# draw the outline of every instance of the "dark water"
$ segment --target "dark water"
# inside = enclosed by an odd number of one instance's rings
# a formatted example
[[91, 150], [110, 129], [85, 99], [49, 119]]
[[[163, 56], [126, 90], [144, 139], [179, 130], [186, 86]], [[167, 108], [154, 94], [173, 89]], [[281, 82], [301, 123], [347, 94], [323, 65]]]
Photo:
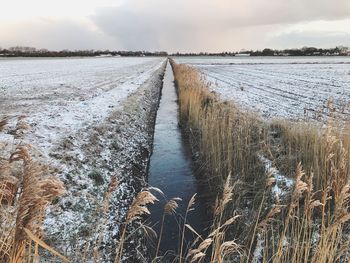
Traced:
[[[178, 253], [179, 249], [179, 237], [183, 223], [183, 219], [187, 205], [192, 196], [199, 191], [199, 185], [193, 173], [194, 172], [189, 145], [182, 136], [181, 131], [178, 125], [178, 106], [173, 73], [170, 64], [168, 63], [165, 74], [161, 100], [157, 115], [154, 138], [154, 146], [149, 168], [149, 185], [160, 189], [164, 192], [165, 198], [157, 193], [157, 198], [161, 201], [150, 208], [151, 212], [149, 220], [159, 235], [160, 223], [165, 203], [172, 198], [179, 197], [183, 200], [179, 202], [179, 207], [176, 215], [166, 216], [159, 255], [166, 255], [165, 259], [161, 262], [171, 262]], [[205, 207], [202, 200], [198, 196], [195, 203], [194, 210], [189, 212], [187, 222], [197, 231], [201, 234], [206, 224], [206, 216]], [[194, 238], [190, 231], [186, 229], [186, 242], [185, 247], [193, 242]]]

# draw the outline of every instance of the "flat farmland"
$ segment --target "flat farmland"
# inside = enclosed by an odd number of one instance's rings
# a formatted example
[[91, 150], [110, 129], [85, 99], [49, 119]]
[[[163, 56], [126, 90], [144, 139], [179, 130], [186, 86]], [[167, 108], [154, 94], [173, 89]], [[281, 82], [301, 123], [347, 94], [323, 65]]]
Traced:
[[26, 137], [43, 151], [48, 152], [54, 142], [75, 132], [79, 129], [88, 126], [94, 121], [103, 121], [113, 109], [117, 108], [124, 100], [142, 84], [151, 77], [154, 72], [160, 67], [163, 59], [153, 58], [73, 58], [71, 59], [0, 59], [0, 117], [8, 117], [11, 126], [18, 116], [25, 116], [28, 123], [32, 128]]
[[[83, 244], [94, 239], [97, 233], [103, 233], [107, 245], [102, 248], [106, 257], [113, 251], [115, 236], [131, 202], [143, 184], [152, 147], [154, 122], [159, 99], [166, 58], [134, 58], [111, 57], [109, 58], [94, 58], [30, 59], [22, 58], [0, 59], [0, 121], [5, 120], [6, 124], [0, 134], [0, 161], [7, 160], [16, 149], [23, 146], [28, 149], [31, 159], [50, 169], [50, 174], [62, 180], [66, 192], [57, 202], [46, 211], [46, 217], [43, 225], [46, 241], [52, 246], [78, 259], [80, 254], [76, 253]], [[110, 213], [102, 215], [98, 213], [107, 188], [114, 177], [119, 183], [110, 199], [113, 204]]]
[[348, 119], [350, 112], [350, 57], [304, 57], [256, 58], [252, 57], [242, 58], [177, 58], [177, 62], [191, 65], [200, 71], [212, 90], [219, 94], [223, 100], [231, 100], [243, 107], [257, 112], [266, 118], [311, 119], [323, 120], [332, 114], [344, 119]]

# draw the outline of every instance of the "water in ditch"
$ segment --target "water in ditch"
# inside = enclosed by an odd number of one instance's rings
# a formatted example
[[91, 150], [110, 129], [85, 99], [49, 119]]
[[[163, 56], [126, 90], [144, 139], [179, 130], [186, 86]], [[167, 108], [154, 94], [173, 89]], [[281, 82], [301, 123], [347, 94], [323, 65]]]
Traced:
[[[170, 198], [178, 197], [182, 199], [179, 203], [179, 207], [176, 211], [176, 215], [167, 215], [164, 222], [163, 233], [161, 240], [160, 251], [158, 255], [165, 256], [161, 262], [172, 262], [179, 253], [179, 246], [186, 208], [190, 199], [194, 194], [198, 193], [193, 210], [188, 213], [186, 223], [190, 225], [201, 234], [207, 223], [206, 209], [204, 203], [199, 194], [199, 183], [194, 175], [194, 169], [189, 144], [182, 135], [179, 125], [179, 110], [173, 72], [169, 62], [166, 68], [163, 84], [162, 94], [156, 120], [153, 152], [150, 160], [148, 180], [149, 185], [160, 189], [164, 192], [165, 197], [159, 194], [156, 195], [159, 200], [156, 204], [150, 207], [151, 213], [149, 221], [159, 235], [164, 206]], [[186, 229], [185, 234], [184, 250], [191, 244], [196, 236]], [[155, 240], [153, 247], [158, 246]], [[153, 257], [155, 252], [153, 250]]]

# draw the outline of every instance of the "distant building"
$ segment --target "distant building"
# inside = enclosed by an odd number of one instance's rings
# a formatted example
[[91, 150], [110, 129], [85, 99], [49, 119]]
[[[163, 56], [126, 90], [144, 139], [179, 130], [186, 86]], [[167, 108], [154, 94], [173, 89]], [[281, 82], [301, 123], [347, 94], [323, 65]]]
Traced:
[[97, 57], [111, 57], [114, 55], [110, 54], [103, 54], [96, 56]]
[[235, 56], [240, 57], [249, 57], [250, 55], [250, 53], [237, 53], [239, 54], [235, 54]]

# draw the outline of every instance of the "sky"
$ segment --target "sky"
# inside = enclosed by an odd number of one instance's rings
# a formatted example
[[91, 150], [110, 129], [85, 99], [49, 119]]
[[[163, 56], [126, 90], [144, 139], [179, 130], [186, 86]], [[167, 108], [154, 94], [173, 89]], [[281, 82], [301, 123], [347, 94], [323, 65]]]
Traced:
[[314, 46], [326, 48], [339, 45], [350, 46], [350, 0], [0, 0], [0, 47], [5, 48], [18, 45], [45, 48], [52, 50], [76, 49], [145, 50], [151, 51], [162, 50], [170, 52], [209, 52], [238, 51], [242, 49], [285, 48], [299, 48], [305, 46]]

